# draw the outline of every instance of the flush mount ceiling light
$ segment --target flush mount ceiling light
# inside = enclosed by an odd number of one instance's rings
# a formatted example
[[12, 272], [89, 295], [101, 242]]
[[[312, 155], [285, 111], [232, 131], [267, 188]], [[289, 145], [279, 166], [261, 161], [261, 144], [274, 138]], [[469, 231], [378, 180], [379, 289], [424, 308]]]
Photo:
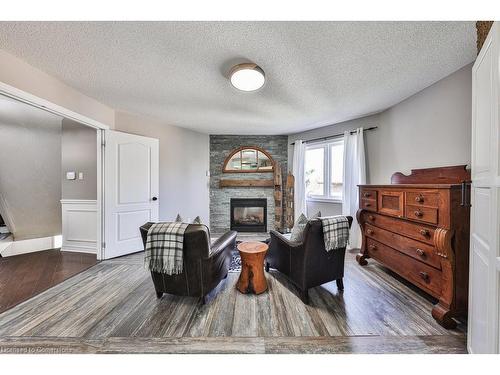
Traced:
[[253, 63], [242, 63], [244, 64], [239, 64], [233, 67], [230, 72], [230, 80], [232, 85], [237, 89], [243, 91], [253, 91], [257, 90], [263, 86], [265, 82], [265, 76], [264, 72], [260, 67]]

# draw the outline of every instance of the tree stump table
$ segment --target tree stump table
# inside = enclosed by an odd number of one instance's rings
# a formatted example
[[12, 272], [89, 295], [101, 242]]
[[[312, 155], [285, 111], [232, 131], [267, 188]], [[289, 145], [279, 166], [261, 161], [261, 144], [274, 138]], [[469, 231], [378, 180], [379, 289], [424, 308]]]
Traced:
[[237, 283], [237, 289], [243, 293], [251, 293], [260, 294], [267, 290], [267, 284], [264, 272], [264, 262], [266, 254], [268, 250], [268, 245], [261, 242], [242, 242], [237, 247], [239, 251], [241, 259], [241, 271], [239, 279]]

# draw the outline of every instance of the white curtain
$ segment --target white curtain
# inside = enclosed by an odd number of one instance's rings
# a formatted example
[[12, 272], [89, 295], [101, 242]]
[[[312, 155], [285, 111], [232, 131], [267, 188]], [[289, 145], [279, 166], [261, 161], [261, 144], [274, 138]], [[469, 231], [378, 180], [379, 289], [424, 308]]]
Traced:
[[294, 145], [293, 164], [293, 170], [292, 172], [295, 179], [294, 188], [294, 220], [297, 220], [303, 212], [307, 217], [306, 208], [305, 185], [305, 175], [304, 171], [305, 157], [305, 143], [301, 140], [296, 140]]
[[344, 175], [343, 182], [343, 195], [342, 214], [347, 216], [352, 216], [354, 219], [350, 234], [350, 248], [361, 248], [361, 231], [356, 219], [356, 212], [359, 206], [358, 184], [366, 184], [365, 152], [364, 145], [363, 128], [358, 128], [353, 135], [348, 130], [344, 134], [344, 156], [343, 171]]

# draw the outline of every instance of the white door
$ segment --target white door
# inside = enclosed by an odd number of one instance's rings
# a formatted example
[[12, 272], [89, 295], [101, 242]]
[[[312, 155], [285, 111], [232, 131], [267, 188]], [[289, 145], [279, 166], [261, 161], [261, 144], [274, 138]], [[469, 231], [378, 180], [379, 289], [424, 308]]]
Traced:
[[149, 221], [158, 221], [159, 194], [159, 143], [156, 139], [115, 131], [105, 130], [104, 173], [104, 259], [120, 256], [143, 250], [139, 227]]
[[500, 345], [499, 340], [499, 294], [500, 290], [499, 213], [500, 176], [499, 163], [499, 95], [500, 84], [499, 73], [500, 62], [499, 53], [500, 30], [498, 22], [495, 22], [472, 69], [472, 153], [471, 230], [470, 253], [468, 349], [470, 353], [498, 353]]

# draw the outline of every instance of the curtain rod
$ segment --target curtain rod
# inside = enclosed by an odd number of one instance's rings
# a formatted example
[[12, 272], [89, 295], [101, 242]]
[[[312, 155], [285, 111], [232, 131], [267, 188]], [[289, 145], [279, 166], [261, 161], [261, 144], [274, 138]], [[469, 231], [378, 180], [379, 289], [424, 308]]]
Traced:
[[[326, 140], [343, 136], [344, 134], [345, 133], [342, 133], [338, 134], [330, 136], [317, 138], [304, 141], [304, 143], [308, 143], [322, 140]], [[378, 128], [378, 126], [374, 126], [362, 130], [365, 131], [369, 131], [374, 130]], [[350, 134], [355, 134], [356, 132], [356, 130], [352, 130], [354, 131], [350, 131]], [[296, 143], [294, 142], [293, 142], [289, 145], [293, 145]]]

